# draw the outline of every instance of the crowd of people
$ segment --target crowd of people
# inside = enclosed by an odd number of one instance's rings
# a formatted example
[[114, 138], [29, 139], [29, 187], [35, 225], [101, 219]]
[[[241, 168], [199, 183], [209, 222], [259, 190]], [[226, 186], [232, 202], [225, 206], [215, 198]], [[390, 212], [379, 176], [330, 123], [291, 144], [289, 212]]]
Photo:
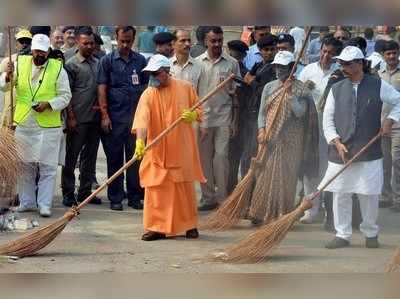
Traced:
[[[96, 178], [97, 153], [101, 142], [107, 161], [107, 174], [109, 178], [134, 156], [139, 160], [108, 186], [107, 197], [111, 210], [122, 211], [125, 197], [130, 208], [144, 211], [144, 240], [150, 241], [185, 232], [187, 238], [197, 238], [197, 211], [214, 211], [235, 188], [240, 178], [245, 176], [259, 150], [263, 148], [267, 152], [258, 163], [259, 168], [251, 202], [246, 215], [253, 225], [264, 224], [293, 210], [298, 196], [312, 194], [328, 180], [377, 133], [382, 130], [383, 138], [371, 147], [314, 201], [314, 206], [299, 220], [305, 224], [314, 223], [321, 207], [325, 214], [324, 228], [335, 233], [335, 238], [325, 246], [335, 248], [349, 246], [353, 227], [359, 228], [366, 238], [366, 247], [378, 248], [378, 205], [400, 213], [400, 152], [399, 148], [400, 88], [399, 42], [396, 29], [385, 25], [365, 29], [363, 34], [354, 35], [349, 27], [318, 27], [319, 36], [307, 42], [304, 28], [294, 27], [271, 33], [271, 26], [245, 26], [241, 39], [224, 41], [224, 29], [218, 26], [197, 26], [195, 33], [197, 41], [193, 44], [191, 31], [179, 28], [171, 32], [163, 26], [150, 26], [138, 35], [135, 50], [136, 28], [132, 26], [115, 26], [116, 49], [105, 52], [101, 35], [90, 26], [31, 26], [16, 33], [17, 53], [3, 60], [0, 67], [0, 88], [5, 92], [2, 125], [15, 127], [15, 136], [23, 146], [24, 170], [18, 185], [19, 212], [38, 210], [41, 216], [50, 218], [58, 166], [62, 165], [61, 186], [64, 206], [70, 207], [84, 200], [98, 185]], [[200, 107], [190, 110], [192, 106], [232, 74], [238, 79], [227, 84]], [[183, 121], [152, 148], [145, 147], [178, 118]], [[277, 93], [288, 79], [291, 83], [290, 92], [282, 105], [277, 106]], [[291, 77], [291, 72], [305, 42], [307, 46]], [[79, 167], [79, 188], [75, 189], [75, 167]], [[197, 201], [194, 183], [200, 182], [201, 196]], [[15, 93], [15, 107], [10, 108], [10, 92]], [[90, 204], [102, 204], [102, 199], [94, 197]], [[278, 109], [277, 125], [273, 124]]]

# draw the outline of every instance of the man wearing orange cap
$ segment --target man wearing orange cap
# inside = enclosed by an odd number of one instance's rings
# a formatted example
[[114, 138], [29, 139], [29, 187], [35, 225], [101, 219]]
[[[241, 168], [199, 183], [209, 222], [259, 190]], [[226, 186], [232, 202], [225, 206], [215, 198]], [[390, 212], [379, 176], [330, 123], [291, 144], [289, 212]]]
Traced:
[[[140, 159], [144, 156], [139, 172], [141, 185], [145, 188], [144, 213], [144, 228], [146, 232], [141, 239], [145, 241], [163, 239], [168, 235], [175, 235], [184, 232], [187, 238], [198, 238], [197, 223], [196, 196], [194, 186], [194, 181], [204, 182], [205, 180], [202, 172], [198, 150], [196, 144], [194, 130], [191, 123], [199, 119], [200, 110], [190, 111], [189, 109], [197, 100], [197, 93], [189, 82], [172, 78], [169, 74], [170, 66], [170, 60], [163, 55], [157, 54], [150, 58], [148, 65], [142, 70], [150, 74], [149, 86], [144, 92], [141, 97], [135, 114], [132, 131], [137, 137], [136, 141], [135, 156]], [[180, 116], [183, 121], [155, 145], [145, 153], [145, 142], [150, 143]]]

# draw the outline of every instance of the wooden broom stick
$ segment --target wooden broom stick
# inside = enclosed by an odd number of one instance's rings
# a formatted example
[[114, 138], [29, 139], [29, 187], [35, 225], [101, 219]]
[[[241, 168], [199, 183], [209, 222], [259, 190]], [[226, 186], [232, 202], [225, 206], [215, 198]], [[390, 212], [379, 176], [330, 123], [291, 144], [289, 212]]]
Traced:
[[357, 159], [374, 143], [382, 136], [382, 130], [380, 130], [380, 132], [368, 142], [365, 146], [361, 148], [359, 152], [354, 155], [350, 160], [346, 162], [340, 171], [339, 171], [330, 179], [316, 192], [310, 197], [307, 199], [312, 200], [319, 196], [328, 186], [329, 185], [342, 173]]
[[[14, 102], [13, 83], [13, 71], [10, 76], [10, 82], [11, 86], [10, 93], [10, 123], [9, 125], [12, 129], [14, 122]], [[11, 26], [7, 26], [8, 32], [8, 49], [9, 63], [12, 63], [12, 45], [11, 30]]]

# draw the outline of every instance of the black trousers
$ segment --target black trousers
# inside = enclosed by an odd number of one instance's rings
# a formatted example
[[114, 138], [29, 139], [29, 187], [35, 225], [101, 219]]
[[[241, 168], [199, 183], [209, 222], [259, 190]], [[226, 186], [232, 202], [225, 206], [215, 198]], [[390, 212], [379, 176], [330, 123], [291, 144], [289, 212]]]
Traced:
[[[136, 138], [131, 133], [131, 124], [125, 123], [120, 123], [112, 122], [112, 130], [107, 134], [102, 133], [102, 142], [107, 160], [107, 169], [108, 177], [110, 177], [122, 167], [125, 161], [130, 160], [133, 156], [135, 148]], [[140, 187], [139, 172], [140, 162], [135, 162], [126, 172], [127, 197], [129, 202], [138, 202], [144, 198], [144, 190]], [[111, 183], [108, 187], [108, 198], [111, 203], [121, 203], [124, 197], [124, 174], [122, 174]]]
[[241, 158], [241, 162], [240, 166], [241, 170], [241, 176], [244, 177], [247, 173], [250, 167], [251, 159], [257, 155], [258, 141], [257, 143], [258, 125], [257, 118], [252, 115], [242, 122], [243, 123], [241, 131], [242, 136], [241, 141], [243, 145], [243, 152]]
[[100, 123], [82, 123], [77, 126], [76, 130], [72, 132], [68, 131], [66, 138], [66, 150], [65, 165], [62, 169], [62, 187], [63, 195], [66, 196], [73, 194], [75, 191], [75, 175], [74, 173], [78, 158], [80, 154], [85, 152], [85, 159], [81, 159], [80, 172], [80, 184], [78, 192], [78, 198], [81, 199], [87, 196], [91, 193], [91, 188], [92, 182], [91, 177], [93, 172], [95, 172], [98, 146], [100, 135]]

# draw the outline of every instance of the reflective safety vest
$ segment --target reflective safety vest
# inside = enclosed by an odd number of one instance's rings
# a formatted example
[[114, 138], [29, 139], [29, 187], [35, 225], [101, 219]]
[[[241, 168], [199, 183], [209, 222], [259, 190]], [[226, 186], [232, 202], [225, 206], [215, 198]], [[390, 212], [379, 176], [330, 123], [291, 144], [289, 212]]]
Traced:
[[29, 55], [19, 55], [17, 61], [16, 101], [16, 105], [14, 119], [15, 123], [20, 124], [24, 123], [27, 119], [30, 113], [34, 116], [40, 127], [48, 128], [61, 127], [62, 123], [61, 118], [61, 111], [55, 111], [48, 109], [40, 113], [37, 112], [32, 109], [32, 104], [39, 102], [45, 102], [54, 99], [57, 95], [57, 82], [62, 66], [62, 62], [55, 59], [48, 59], [43, 71], [41, 72], [39, 82], [33, 90], [31, 83], [32, 81], [32, 61], [33, 57]]

